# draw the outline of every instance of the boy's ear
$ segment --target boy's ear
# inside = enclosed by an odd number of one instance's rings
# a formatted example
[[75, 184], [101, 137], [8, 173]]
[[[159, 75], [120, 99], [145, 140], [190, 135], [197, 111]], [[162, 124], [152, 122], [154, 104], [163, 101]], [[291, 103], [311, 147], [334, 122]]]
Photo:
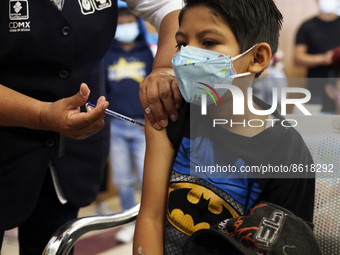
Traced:
[[272, 57], [271, 48], [268, 43], [260, 43], [256, 45], [256, 47], [251, 51], [252, 53], [252, 59], [249, 64], [248, 69], [249, 72], [254, 73], [258, 73], [262, 71], [269, 66]]

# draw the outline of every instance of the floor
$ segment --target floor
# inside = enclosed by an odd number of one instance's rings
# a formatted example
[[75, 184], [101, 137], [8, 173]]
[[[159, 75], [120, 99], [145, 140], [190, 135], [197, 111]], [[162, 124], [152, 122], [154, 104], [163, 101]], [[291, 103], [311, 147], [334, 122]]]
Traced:
[[[119, 243], [114, 239], [115, 235], [119, 229], [105, 230], [97, 231], [88, 233], [83, 237], [78, 240], [75, 246], [75, 250], [74, 255], [127, 255], [132, 254], [132, 242], [123, 244]], [[5, 232], [5, 234], [1, 255], [18, 255], [17, 230], [13, 229]], [[114, 212], [120, 212], [121, 210], [119, 199], [116, 195], [106, 200]], [[95, 215], [95, 206], [96, 205], [92, 204], [89, 206], [81, 209], [79, 213], [79, 217], [83, 217]]]

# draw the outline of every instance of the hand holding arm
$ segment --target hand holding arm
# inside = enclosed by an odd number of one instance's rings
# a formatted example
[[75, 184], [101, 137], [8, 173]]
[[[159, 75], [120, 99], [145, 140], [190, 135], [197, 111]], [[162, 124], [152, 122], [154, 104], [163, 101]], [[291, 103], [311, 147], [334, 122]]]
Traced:
[[182, 101], [182, 97], [179, 90], [178, 85], [173, 72], [171, 61], [176, 51], [176, 47], [175, 34], [178, 29], [178, 17], [180, 10], [176, 10], [168, 14], [162, 21], [159, 33], [159, 37], [158, 48], [153, 67], [153, 71], [140, 85], [140, 101], [143, 109], [150, 107], [151, 112], [146, 115], [153, 127], [159, 130], [160, 129], [167, 126], [169, 117], [174, 121], [177, 119], [178, 115], [177, 111], [180, 107]]
[[9, 126], [24, 127], [34, 129], [55, 131], [72, 138], [79, 139], [85, 138], [100, 130], [104, 124], [105, 109], [109, 106], [104, 97], [99, 98], [97, 107], [86, 113], [80, 111], [80, 106], [84, 105], [88, 99], [89, 93], [90, 92], [86, 84], [82, 84], [79, 91], [76, 95], [52, 103], [50, 102], [43, 102], [19, 93], [4, 86], [0, 85], [0, 93], [1, 97], [0, 104], [0, 126]]

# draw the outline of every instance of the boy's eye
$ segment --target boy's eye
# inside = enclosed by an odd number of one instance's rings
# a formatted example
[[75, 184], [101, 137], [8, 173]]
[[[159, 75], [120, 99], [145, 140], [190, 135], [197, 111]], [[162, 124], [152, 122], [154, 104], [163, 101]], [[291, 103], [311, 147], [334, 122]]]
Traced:
[[187, 44], [184, 42], [178, 42], [176, 46], [176, 47], [179, 51], [182, 46], [185, 47]]
[[204, 40], [203, 45], [208, 47], [217, 45], [217, 42], [209, 40], [210, 41], [206, 40], [208, 41], [205, 41]]

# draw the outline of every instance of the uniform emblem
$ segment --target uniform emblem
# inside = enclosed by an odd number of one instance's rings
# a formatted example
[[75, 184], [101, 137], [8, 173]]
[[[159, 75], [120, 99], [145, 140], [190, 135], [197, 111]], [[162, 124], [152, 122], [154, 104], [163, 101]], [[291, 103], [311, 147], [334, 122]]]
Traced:
[[28, 1], [26, 0], [10, 0], [9, 3], [9, 20], [10, 18], [9, 27], [9, 32], [29, 32], [30, 30], [29, 12], [29, 8]]
[[97, 9], [98, 11], [111, 7], [112, 5], [112, 4], [111, 0], [78, 0], [81, 10], [82, 14], [85, 15], [91, 14], [95, 12]]
[[111, 0], [92, 0], [95, 6], [96, 10], [103, 10], [103, 9], [111, 7], [112, 3], [111, 5]]
[[95, 10], [93, 4], [91, 0], [78, 0], [81, 10], [82, 14], [85, 15], [91, 14], [94, 13]]
[[9, 7], [9, 16], [10, 20], [25, 20], [29, 19], [29, 15], [28, 2], [27, 0], [10, 0]]

